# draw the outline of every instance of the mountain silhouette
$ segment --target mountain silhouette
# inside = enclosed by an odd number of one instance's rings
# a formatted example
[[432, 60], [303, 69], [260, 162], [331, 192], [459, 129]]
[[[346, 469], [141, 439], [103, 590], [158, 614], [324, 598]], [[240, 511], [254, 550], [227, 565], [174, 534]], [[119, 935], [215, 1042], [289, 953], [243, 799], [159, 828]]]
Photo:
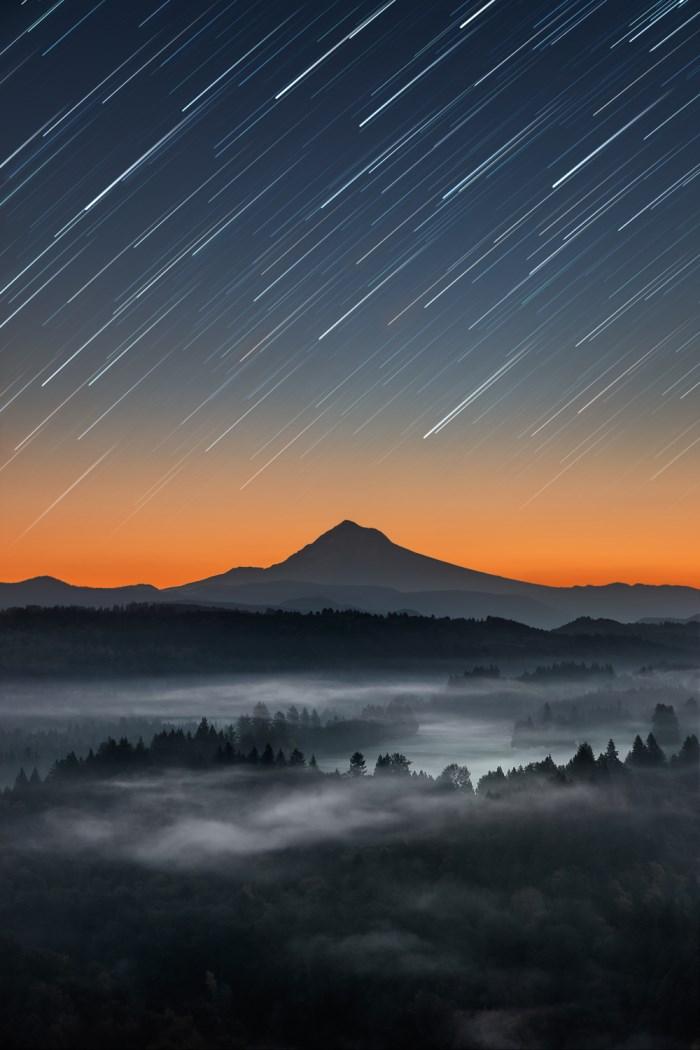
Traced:
[[485, 573], [429, 557], [396, 544], [380, 530], [344, 520], [280, 562], [267, 567], [240, 567], [180, 586], [160, 589], [144, 584], [118, 588], [83, 588], [49, 577], [39, 577], [15, 583], [0, 584], [0, 608], [29, 605], [61, 605], [106, 606], [139, 602], [182, 602], [259, 610], [276, 607], [311, 612], [325, 607], [358, 609], [373, 612], [410, 611], [425, 615], [476, 618], [495, 616], [539, 627], [556, 627], [580, 617], [635, 621], [645, 618], [688, 618], [700, 615], [700, 590], [688, 587], [613, 583], [601, 586], [552, 587]]
[[511, 593], [521, 587], [526, 590], [528, 585], [446, 562], [420, 554], [394, 543], [380, 530], [361, 526], [349, 520], [345, 520], [279, 564], [271, 566], [268, 571], [281, 578], [295, 578], [315, 581], [320, 579], [339, 584], [372, 584], [406, 591], [431, 590], [470, 590], [494, 593]]
[[511, 593], [520, 586], [526, 589], [530, 585], [465, 568], [417, 553], [396, 544], [378, 529], [361, 526], [350, 520], [344, 520], [284, 560], [265, 569], [235, 569], [188, 586], [197, 587], [204, 583], [226, 586], [273, 580], [287, 580], [355, 586], [362, 585], [394, 588], [401, 590], [482, 590], [494, 593]]
[[39, 576], [15, 583], [0, 583], [0, 608], [31, 605], [48, 606], [68, 605], [109, 606], [116, 604], [153, 602], [158, 599], [161, 593], [158, 588], [148, 584], [139, 584], [110, 588], [76, 586], [51, 576]]

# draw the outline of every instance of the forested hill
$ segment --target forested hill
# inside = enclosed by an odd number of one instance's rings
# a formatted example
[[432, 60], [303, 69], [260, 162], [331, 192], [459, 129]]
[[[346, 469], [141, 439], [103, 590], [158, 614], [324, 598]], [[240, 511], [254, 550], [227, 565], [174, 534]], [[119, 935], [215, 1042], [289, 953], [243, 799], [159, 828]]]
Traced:
[[700, 624], [618, 624], [608, 620], [603, 630], [599, 621], [580, 620], [566, 628], [547, 631], [500, 619], [468, 620], [399, 614], [375, 615], [351, 611], [327, 611], [307, 614], [277, 611], [257, 613], [179, 605], [138, 605], [107, 609], [91, 609], [72, 607], [11, 609], [0, 613], [0, 675], [6, 678], [34, 676], [116, 675], [326, 668], [462, 667], [468, 664], [494, 663], [520, 669], [548, 660], [595, 660], [620, 666], [697, 664], [700, 652]]

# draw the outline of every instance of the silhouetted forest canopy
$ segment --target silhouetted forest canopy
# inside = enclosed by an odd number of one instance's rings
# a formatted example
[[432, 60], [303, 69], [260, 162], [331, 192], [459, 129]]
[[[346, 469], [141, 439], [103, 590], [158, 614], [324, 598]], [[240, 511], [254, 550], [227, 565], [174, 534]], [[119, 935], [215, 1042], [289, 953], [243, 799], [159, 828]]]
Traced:
[[[295, 710], [289, 719], [280, 711], [271, 719], [265, 704], [258, 704], [253, 716], [241, 716], [236, 723], [218, 729], [204, 717], [194, 732], [177, 727], [156, 732], [147, 746], [140, 737], [134, 745], [127, 737], [105, 739], [82, 759], [72, 752], [56, 761], [43, 783], [35, 767], [29, 777], [22, 766], [12, 788], [6, 788], [2, 796], [6, 801], [26, 801], [30, 789], [44, 788], [42, 792], [31, 791], [31, 797], [50, 801], [52, 789], [79, 780], [173, 769], [202, 770], [238, 766], [265, 772], [308, 769], [316, 776], [339, 776], [319, 772], [314, 753], [308, 759], [296, 742], [306, 734], [312, 740], [335, 725], [323, 726], [315, 709], [305, 719]], [[667, 756], [651, 731], [645, 741], [637, 734], [623, 762], [612, 738], [597, 758], [587, 741], [580, 744], [568, 763], [557, 766], [551, 758], [514, 767], [505, 774], [500, 766], [480, 778], [476, 792], [493, 800], [524, 788], [529, 790], [585, 783], [590, 786], [625, 788], [632, 797], [643, 788], [670, 789], [674, 784], [690, 791], [699, 789], [700, 747], [696, 734], [688, 734], [677, 752]], [[406, 775], [424, 785], [455, 786], [459, 780], [460, 789], [473, 793], [468, 767], [450, 763], [439, 777], [433, 777], [423, 771], [411, 771], [412, 762], [403, 753], [379, 754], [373, 776]], [[358, 750], [351, 754], [346, 774], [353, 778], [367, 773], [364, 755]], [[646, 778], [648, 772], [668, 774], [668, 780]], [[354, 722], [340, 723], [347, 733]], [[663, 706], [657, 705], [655, 723]]]
[[500, 678], [501, 672], [499, 667], [493, 664], [486, 666], [479, 665], [464, 671], [460, 674], [453, 674], [448, 677], [448, 687], [453, 688], [458, 688], [463, 685], [465, 681], [486, 679], [494, 680]]
[[215, 672], [242, 670], [269, 671], [282, 668], [357, 667], [403, 667], [417, 664], [532, 667], [541, 662], [614, 662], [637, 666], [654, 656], [659, 663], [684, 658], [699, 661], [700, 623], [625, 624], [581, 619], [567, 626], [548, 631], [493, 617], [478, 620], [426, 617], [400, 613], [376, 615], [361, 612], [324, 610], [320, 613], [298, 613], [273, 610], [263, 613], [181, 605], [135, 605], [110, 609], [28, 607], [0, 612], [0, 676], [10, 677], [77, 675], [132, 675], [148, 673]]
[[[620, 696], [598, 703], [587, 696], [585, 700], [545, 701], [539, 710], [515, 722], [512, 739], [512, 746], [545, 746], [553, 741], [574, 739], [594, 727], [604, 727], [624, 730], [634, 719], [633, 712]], [[657, 703], [650, 720], [650, 727], [659, 743], [664, 747], [678, 744], [683, 733], [687, 734], [696, 733], [700, 728], [700, 719], [697, 702], [694, 697], [688, 697], [680, 709], [680, 719], [673, 704]]]
[[523, 682], [541, 682], [565, 680], [575, 680], [600, 677], [613, 678], [615, 673], [611, 664], [602, 665], [595, 663], [589, 665], [572, 661], [564, 661], [558, 663], [537, 666], [533, 671], [524, 672], [520, 677]]
[[[254, 746], [260, 753], [268, 743], [275, 751], [299, 748], [320, 754], [337, 753], [352, 747], [377, 747], [390, 738], [413, 736], [419, 731], [419, 722], [413, 706], [399, 696], [384, 704], [365, 704], [353, 718], [326, 711], [320, 714], [315, 706], [290, 704], [285, 711], [271, 710], [262, 702], [255, 704], [250, 713], [240, 715], [236, 721], [218, 731], [211, 726], [207, 738], [212, 745], [228, 746], [235, 740], [237, 748], [247, 754]], [[61, 721], [59, 725], [22, 720], [13, 724], [0, 723], [0, 769], [12, 779], [20, 765], [47, 771], [56, 759], [72, 752], [80, 759], [99, 749], [103, 739], [127, 740], [135, 743], [141, 738], [151, 739], [157, 737], [157, 749], [168, 755], [168, 741], [187, 739], [195, 733], [199, 749], [208, 761], [210, 756], [204, 744], [201, 726], [191, 720], [179, 725], [142, 717], [123, 717], [116, 719], [77, 718]], [[201, 764], [192, 753], [188, 760], [189, 764]]]

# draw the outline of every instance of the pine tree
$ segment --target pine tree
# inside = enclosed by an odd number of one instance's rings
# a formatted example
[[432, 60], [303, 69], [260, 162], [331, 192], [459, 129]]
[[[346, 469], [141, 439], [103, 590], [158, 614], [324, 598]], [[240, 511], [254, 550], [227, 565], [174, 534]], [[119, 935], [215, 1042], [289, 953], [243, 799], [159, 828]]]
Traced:
[[597, 767], [603, 772], [609, 775], [618, 775], [624, 768], [619, 756], [618, 751], [613, 740], [610, 739], [604, 752], [599, 757], [597, 761]]
[[653, 733], [649, 733], [646, 743], [647, 747], [647, 764], [651, 767], [658, 768], [663, 767], [666, 763], [666, 757], [663, 751], [657, 742]]
[[360, 777], [366, 775], [366, 762], [364, 756], [361, 752], [357, 751], [350, 756], [349, 764], [348, 775], [355, 777]]
[[678, 743], [681, 737], [678, 719], [673, 706], [658, 703], [655, 708], [652, 720], [652, 730], [655, 738], [660, 744], [671, 745]]
[[642, 768], [648, 765], [648, 752], [646, 747], [639, 734], [636, 734], [633, 744], [632, 749], [628, 754], [625, 761], [627, 765], [637, 768]]
[[700, 744], [696, 735], [692, 734], [686, 738], [678, 754], [673, 756], [671, 760], [671, 765], [678, 777], [679, 783], [689, 790], [697, 793], [700, 788]]
[[288, 738], [288, 729], [286, 717], [282, 711], [277, 711], [274, 716], [273, 725], [273, 731], [276, 743], [280, 745], [287, 742]]
[[583, 742], [578, 748], [576, 753], [567, 765], [567, 769], [574, 779], [583, 780], [592, 780], [596, 771], [596, 765], [594, 755], [591, 746], [587, 742]]
[[264, 739], [269, 739], [272, 729], [272, 723], [269, 710], [266, 704], [259, 702], [254, 705], [252, 723], [252, 727], [256, 739], [256, 743], [260, 743]]
[[685, 739], [678, 756], [678, 764], [686, 766], [697, 766], [700, 762], [700, 743], [696, 735], [692, 734]]
[[410, 774], [410, 768], [411, 762], [401, 753], [396, 752], [385, 756], [379, 755], [375, 769], [375, 774], [406, 775]]
[[478, 794], [488, 797], [496, 798], [500, 797], [502, 790], [506, 787], [507, 779], [500, 764], [495, 771], [490, 771], [483, 775], [478, 782], [477, 789]]
[[389, 772], [390, 760], [389, 754], [383, 755], [380, 753], [377, 758], [374, 773], [375, 776], [384, 775]]
[[605, 759], [609, 766], [621, 765], [619, 757], [619, 753], [612, 739], [609, 739], [605, 754]]

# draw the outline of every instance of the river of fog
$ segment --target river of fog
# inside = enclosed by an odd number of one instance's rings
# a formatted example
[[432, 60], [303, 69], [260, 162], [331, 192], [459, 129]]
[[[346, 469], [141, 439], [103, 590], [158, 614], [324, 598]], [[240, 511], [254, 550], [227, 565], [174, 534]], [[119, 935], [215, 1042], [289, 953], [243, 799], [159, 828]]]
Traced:
[[[380, 751], [402, 751], [412, 761], [412, 768], [436, 775], [451, 761], [469, 766], [474, 784], [488, 770], [542, 759], [548, 752], [558, 764], [567, 761], [579, 741], [587, 740], [598, 753], [612, 735], [624, 758], [635, 733], [648, 734], [655, 705], [660, 702], [673, 704], [679, 713], [688, 697], [700, 695], [700, 671], [690, 670], [643, 675], [623, 674], [608, 682], [560, 682], [545, 686], [505, 679], [495, 681], [473, 680], [457, 690], [448, 688], [445, 674], [311, 676], [307, 675], [257, 676], [65, 682], [5, 683], [0, 692], [0, 725], [5, 753], [0, 755], [0, 785], [12, 782], [19, 766], [15, 754], [7, 755], [7, 734], [17, 729], [25, 733], [37, 733], [83, 723], [90, 725], [95, 745], [108, 733], [118, 735], [120, 718], [130, 720], [125, 735], [150, 737], [163, 724], [195, 724], [203, 715], [218, 725], [233, 723], [240, 714], [251, 714], [256, 703], [265, 703], [271, 715], [290, 706], [316, 708], [324, 722], [329, 718], [358, 718], [367, 704], [382, 707], [399, 698], [413, 708], [420, 725], [417, 735], [398, 728], [384, 737], [379, 746], [362, 747], [370, 772]], [[540, 712], [545, 701], [554, 705], [573, 702], [584, 716], [583, 723], [553, 736], [512, 744], [514, 721]], [[346, 770], [350, 750], [318, 752], [317, 761], [323, 771]], [[586, 720], [586, 711], [609, 708], [619, 702], [624, 713], [610, 720], [606, 715]], [[34, 764], [44, 776], [56, 756], [48, 748]]]

